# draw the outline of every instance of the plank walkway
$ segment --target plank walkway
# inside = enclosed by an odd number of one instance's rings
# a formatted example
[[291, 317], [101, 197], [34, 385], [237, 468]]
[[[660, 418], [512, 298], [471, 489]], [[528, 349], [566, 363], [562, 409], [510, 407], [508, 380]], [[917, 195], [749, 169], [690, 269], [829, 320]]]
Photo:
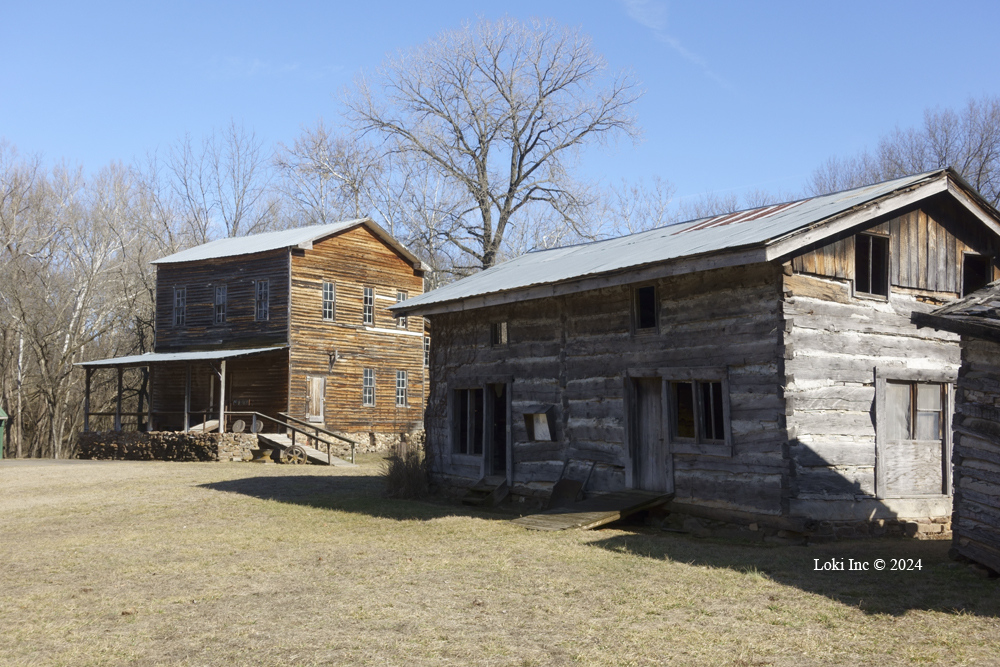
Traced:
[[[292, 442], [290, 437], [284, 434], [264, 433], [259, 433], [258, 438], [266, 445], [276, 447], [282, 451], [292, 446]], [[302, 444], [304, 438], [296, 438], [296, 445], [302, 448], [311, 462], [326, 465], [329, 463], [326, 453], [308, 446]], [[335, 456], [331, 456], [333, 466], [354, 466], [356, 465]]]
[[639, 511], [665, 503], [673, 499], [673, 494], [668, 494], [635, 490], [597, 495], [582, 501], [566, 506], [551, 509], [541, 513], [514, 519], [513, 523], [532, 530], [555, 531], [576, 528], [586, 530], [595, 528], [621, 519]]

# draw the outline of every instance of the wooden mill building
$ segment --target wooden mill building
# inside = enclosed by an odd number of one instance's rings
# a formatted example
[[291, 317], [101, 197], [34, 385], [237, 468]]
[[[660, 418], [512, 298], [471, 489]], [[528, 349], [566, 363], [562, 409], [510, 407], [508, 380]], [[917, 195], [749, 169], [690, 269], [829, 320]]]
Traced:
[[[187, 430], [197, 425], [224, 432], [251, 411], [274, 417], [282, 413], [338, 432], [397, 435], [421, 429], [425, 397], [425, 333], [422, 318], [395, 317], [387, 307], [423, 292], [422, 263], [371, 219], [361, 219], [211, 242], [156, 260], [156, 336], [154, 353], [82, 363], [87, 372], [88, 397], [91, 373], [100, 368], [117, 368], [119, 372], [128, 367], [148, 368], [151, 399], [147, 405], [149, 430]], [[121, 396], [114, 425], [121, 429]]]
[[486, 475], [505, 475], [513, 494], [545, 496], [560, 477], [578, 476], [588, 492], [640, 489], [676, 493], [673, 506], [708, 507], [740, 520], [804, 518], [848, 527], [880, 519], [947, 517], [951, 513], [950, 420], [960, 356], [958, 336], [912, 325], [911, 312], [929, 312], [994, 279], [1000, 245], [1000, 215], [949, 168], [834, 194], [687, 222], [615, 239], [531, 253], [396, 306], [395, 312], [428, 317], [434, 330], [426, 427], [433, 473], [441, 483], [467, 487]]
[[914, 322], [961, 335], [961, 366], [956, 387], [955, 413], [953, 424], [954, 510], [952, 527], [954, 548], [963, 556], [1000, 573], [1000, 281], [957, 302], [928, 313], [914, 315]]

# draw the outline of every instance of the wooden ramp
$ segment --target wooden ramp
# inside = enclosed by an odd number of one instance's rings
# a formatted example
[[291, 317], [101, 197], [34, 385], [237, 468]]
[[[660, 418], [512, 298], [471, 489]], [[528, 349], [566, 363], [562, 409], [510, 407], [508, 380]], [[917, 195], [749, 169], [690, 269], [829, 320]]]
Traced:
[[[290, 437], [284, 434], [262, 433], [258, 433], [258, 440], [263, 445], [275, 448], [284, 451], [292, 446], [292, 441]], [[296, 445], [304, 451], [310, 462], [322, 464], [326, 465], [330, 463], [326, 453], [308, 446], [303, 445], [301, 441], [306, 438], [297, 439]], [[332, 465], [337, 466], [352, 466], [356, 465], [332, 455]]]
[[668, 502], [673, 498], [673, 494], [632, 490], [621, 492], [597, 495], [582, 501], [551, 509], [544, 512], [515, 519], [512, 523], [534, 530], [555, 531], [576, 528], [587, 530], [619, 520], [636, 512]]

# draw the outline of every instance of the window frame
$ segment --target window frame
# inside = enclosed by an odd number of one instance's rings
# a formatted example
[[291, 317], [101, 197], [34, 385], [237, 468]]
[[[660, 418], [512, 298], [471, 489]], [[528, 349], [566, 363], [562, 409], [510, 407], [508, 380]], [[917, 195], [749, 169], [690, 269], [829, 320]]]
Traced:
[[508, 346], [509, 342], [509, 333], [508, 321], [490, 322], [490, 346], [494, 348], [504, 348]]
[[186, 327], [186, 298], [187, 286], [174, 286], [172, 290], [173, 301], [172, 310], [172, 326], [175, 328], [182, 328]]
[[[486, 449], [486, 388], [482, 385], [467, 384], [450, 389], [449, 394], [451, 400], [450, 421], [449, 427], [452, 435], [450, 448], [452, 457], [456, 457], [478, 461], [483, 460]], [[475, 392], [478, 392], [480, 412], [480, 431], [478, 441], [475, 440], [476, 422], [471, 418], [474, 413], [471, 408]], [[461, 420], [460, 416], [463, 403], [468, 410], [466, 421], [466, 433], [468, 441], [467, 451], [461, 451]], [[478, 443], [478, 451], [475, 450]]]
[[[632, 285], [630, 293], [630, 320], [631, 332], [633, 336], [651, 335], [655, 335], [659, 334], [660, 328], [660, 302], [658, 286], [654, 283], [648, 284]], [[654, 322], [652, 326], [644, 327], [640, 327], [640, 317], [641, 313], [639, 303], [641, 290], [652, 289], [654, 306], [653, 313]]]
[[[408, 315], [403, 314], [396, 317], [396, 324], [397, 328], [404, 329], [408, 329]], [[400, 303], [408, 298], [408, 293], [405, 291], [397, 290], [396, 295], [396, 304]]]
[[408, 408], [408, 374], [406, 370], [396, 370], [396, 382], [395, 393], [396, 407], [401, 408]]
[[423, 366], [425, 368], [429, 368], [430, 354], [430, 336], [424, 335], [423, 338], [423, 357], [424, 361]]
[[376, 380], [374, 368], [363, 368], [362, 379], [362, 407], [376, 407]]
[[224, 284], [215, 285], [214, 312], [214, 325], [222, 325], [226, 324], [227, 318], [228, 286]]
[[322, 289], [321, 299], [322, 297], [321, 314], [322, 320], [328, 322], [332, 322], [336, 320], [336, 283], [332, 281], [327, 281], [323, 280], [321, 289]]
[[[890, 235], [883, 233], [867, 231], [855, 233], [854, 242], [855, 247], [854, 256], [854, 274], [851, 280], [853, 294], [857, 297], [887, 301], [892, 293], [891, 277], [892, 245]], [[886, 295], [874, 292], [863, 291], [858, 288], [858, 265], [857, 261], [858, 243], [861, 238], [869, 238], [868, 267], [868, 284], [871, 289], [873, 273], [872, 269], [873, 245], [870, 239], [878, 238], [885, 241], [885, 259], [884, 278], [886, 289]]]
[[965, 285], [966, 261], [969, 256], [981, 258], [986, 262], [986, 267], [989, 274], [986, 283], [982, 286], [984, 287], [992, 282], [993, 273], [993, 257], [990, 255], [984, 255], [979, 253], [967, 251], [963, 251], [962, 256], [962, 260], [960, 270], [960, 299], [977, 290], [967, 290]]
[[[664, 432], [672, 454], [683, 454], [726, 457], [733, 457], [733, 445], [730, 388], [727, 368], [713, 367], [682, 369], [658, 369], [657, 374], [661, 377], [664, 384], [661, 394], [665, 397], [664, 416]], [[702, 392], [698, 390], [699, 385], [708, 383], [721, 383], [721, 390], [723, 438], [710, 440], [702, 437], [702, 417], [704, 409]], [[677, 420], [674, 384], [681, 382], [693, 382], [694, 401], [693, 405], [695, 437], [691, 438], [677, 436]]]
[[[916, 369], [876, 367], [875, 372], [875, 499], [906, 498], [941, 498], [953, 495], [952, 453], [953, 443], [952, 422], [955, 410], [955, 385], [957, 381], [957, 372]], [[886, 382], [909, 383], [936, 383], [944, 385], [945, 390], [942, 423], [942, 438], [944, 446], [942, 457], [943, 492], [934, 494], [885, 495], [886, 480], [885, 451], [888, 425], [886, 419], [888, 412]]]
[[269, 279], [264, 279], [255, 281], [254, 292], [255, 295], [254, 308], [255, 321], [269, 321]]
[[376, 296], [374, 287], [363, 286], [363, 301], [362, 322], [363, 326], [374, 326], [375, 317], [374, 316], [374, 305]]

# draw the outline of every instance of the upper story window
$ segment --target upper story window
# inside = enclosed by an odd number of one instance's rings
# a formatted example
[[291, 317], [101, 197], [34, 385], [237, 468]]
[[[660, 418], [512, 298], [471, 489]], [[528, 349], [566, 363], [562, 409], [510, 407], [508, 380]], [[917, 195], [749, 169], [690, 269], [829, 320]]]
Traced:
[[186, 323], [186, 287], [173, 287], [173, 314], [172, 319], [174, 327], [183, 327]]
[[992, 263], [990, 257], [968, 253], [963, 253], [962, 280], [962, 291], [961, 296], [965, 296], [983, 287], [992, 282]]
[[[400, 315], [397, 319], [397, 328], [407, 328], [408, 323], [408, 319], [406, 315]], [[397, 291], [396, 302], [399, 303], [407, 299], [407, 292], [401, 291]]]
[[371, 287], [363, 287], [363, 325], [374, 325], [374, 306], [375, 290]]
[[407, 407], [407, 396], [408, 384], [407, 371], [403, 370], [396, 371], [396, 407]]
[[855, 293], [874, 295], [888, 297], [889, 293], [889, 237], [869, 234], [858, 234], [855, 238]]
[[363, 371], [363, 387], [362, 406], [375, 406], [375, 378], [374, 369], [366, 368]]
[[322, 318], [326, 321], [334, 321], [336, 313], [336, 293], [335, 284], [331, 282], [323, 282], [322, 287]]
[[507, 321], [502, 322], [496, 322], [491, 324], [491, 345], [494, 347], [499, 347], [506, 346], [508, 342], [508, 336]]
[[655, 331], [657, 327], [657, 302], [656, 287], [652, 285], [634, 288], [632, 302], [632, 319], [635, 332]]
[[429, 367], [430, 351], [430, 336], [424, 336], [423, 339], [424, 366], [425, 368]]
[[258, 321], [265, 321], [269, 319], [269, 280], [261, 280], [256, 282], [255, 297], [255, 319]]
[[226, 321], [227, 297], [227, 285], [217, 285], [215, 289], [214, 320], [215, 324], [224, 324]]

